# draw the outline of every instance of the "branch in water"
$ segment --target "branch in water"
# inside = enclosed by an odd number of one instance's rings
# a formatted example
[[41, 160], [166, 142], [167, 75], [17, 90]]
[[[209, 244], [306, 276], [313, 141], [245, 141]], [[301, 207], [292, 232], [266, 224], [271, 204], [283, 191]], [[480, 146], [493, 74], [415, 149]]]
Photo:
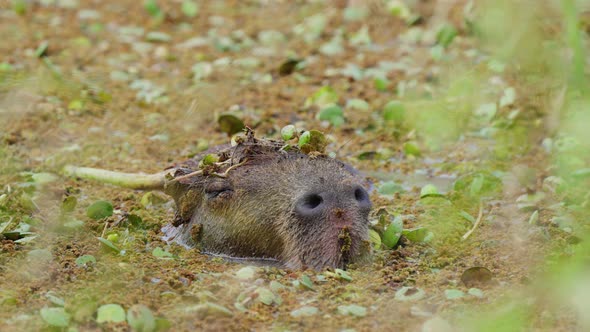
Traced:
[[77, 167], [68, 165], [64, 167], [63, 171], [65, 175], [72, 177], [78, 177], [91, 180], [95, 180], [103, 183], [107, 183], [131, 189], [142, 190], [163, 190], [166, 182], [166, 175], [175, 171], [173, 169], [154, 174], [130, 173], [117, 172], [94, 168], [82, 167]]

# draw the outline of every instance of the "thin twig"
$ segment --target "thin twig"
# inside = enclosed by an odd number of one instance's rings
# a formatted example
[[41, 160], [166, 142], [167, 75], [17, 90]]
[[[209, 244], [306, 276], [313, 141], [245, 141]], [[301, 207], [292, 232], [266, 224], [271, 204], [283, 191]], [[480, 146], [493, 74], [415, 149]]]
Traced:
[[479, 210], [479, 212], [478, 217], [473, 226], [468, 232], [463, 235], [462, 240], [466, 240], [475, 230], [481, 222], [483, 215], [483, 203], [480, 199]]
[[173, 179], [170, 181], [177, 181], [192, 177], [194, 176], [201, 175], [203, 174], [203, 170], [196, 170], [198, 171], [191, 172], [191, 173], [180, 176]]
[[101, 237], [104, 238], [108, 225], [109, 225], [108, 222], [105, 221], [105, 224], [103, 230], [101, 234]]
[[248, 160], [246, 159], [240, 163], [233, 165], [227, 168], [224, 173], [213, 173], [213, 175], [223, 178], [227, 177], [227, 176], [229, 172], [230, 171], [246, 163]]

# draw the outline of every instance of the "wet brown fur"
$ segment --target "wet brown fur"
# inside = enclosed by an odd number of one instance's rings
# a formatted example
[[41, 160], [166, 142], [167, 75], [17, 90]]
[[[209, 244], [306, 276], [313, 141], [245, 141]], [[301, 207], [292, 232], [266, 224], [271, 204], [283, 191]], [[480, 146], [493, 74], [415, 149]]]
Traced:
[[[251, 135], [235, 147], [223, 146], [216, 149], [221, 162], [225, 162], [222, 167], [177, 181], [170, 177], [165, 191], [175, 199], [178, 208], [174, 222], [163, 228], [167, 240], [174, 241], [189, 247], [198, 247], [207, 253], [240, 258], [264, 258], [274, 260], [289, 268], [305, 268], [343, 267], [350, 262], [358, 262], [366, 257], [368, 234], [368, 209], [357, 209], [352, 202], [338, 200], [335, 207], [318, 220], [304, 221], [297, 218], [293, 211], [296, 200], [310, 190], [330, 190], [336, 195], [340, 192], [347, 192], [356, 186], [367, 184], [349, 165], [323, 155], [311, 157], [295, 149], [283, 151], [284, 142], [256, 139]], [[203, 155], [175, 167], [174, 178], [195, 172]], [[223, 177], [224, 170], [239, 163]]]

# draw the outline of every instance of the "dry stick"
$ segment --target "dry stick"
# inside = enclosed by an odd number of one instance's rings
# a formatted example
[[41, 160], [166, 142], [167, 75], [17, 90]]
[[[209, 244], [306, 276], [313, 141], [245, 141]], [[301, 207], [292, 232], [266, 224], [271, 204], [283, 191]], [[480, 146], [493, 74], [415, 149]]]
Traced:
[[472, 228], [468, 232], [463, 235], [462, 240], [465, 240], [471, 235], [481, 222], [483, 215], [483, 204], [481, 200], [480, 201], [479, 208], [479, 212], [478, 217]]
[[166, 175], [174, 171], [174, 169], [154, 174], [130, 173], [117, 172], [94, 168], [78, 167], [68, 165], [64, 167], [63, 171], [65, 175], [73, 177], [78, 177], [86, 179], [94, 180], [119, 186], [126, 188], [140, 190], [159, 190], [163, 189], [166, 181]]
[[194, 176], [203, 174], [203, 170], [199, 170], [192, 172], [175, 178], [170, 181], [177, 181], [192, 177]]
[[223, 178], [227, 177], [228, 174], [230, 170], [232, 170], [246, 163], [248, 160], [246, 159], [240, 163], [233, 165], [227, 168], [224, 173], [213, 173], [213, 175]]

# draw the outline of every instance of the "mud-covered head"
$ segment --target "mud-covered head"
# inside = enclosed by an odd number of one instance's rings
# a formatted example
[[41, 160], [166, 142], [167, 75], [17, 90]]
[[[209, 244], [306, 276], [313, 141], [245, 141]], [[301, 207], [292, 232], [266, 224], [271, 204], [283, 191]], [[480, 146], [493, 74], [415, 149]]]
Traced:
[[[219, 170], [214, 174], [195, 176], [183, 179], [169, 190], [179, 206], [179, 224], [186, 223], [183, 232], [194, 234], [194, 229], [199, 228], [198, 238], [193, 236], [190, 240], [199, 244], [204, 251], [236, 257], [267, 258], [276, 259], [291, 268], [309, 267], [316, 269], [327, 267], [344, 267], [349, 263], [362, 261], [368, 255], [368, 216], [371, 206], [365, 180], [351, 167], [337, 160], [321, 155], [312, 157], [295, 149], [288, 151], [281, 150], [281, 142], [250, 139], [237, 146], [219, 152], [220, 160], [232, 160], [227, 164], [239, 165], [227, 171]], [[184, 170], [177, 174], [186, 174], [191, 170]]]

